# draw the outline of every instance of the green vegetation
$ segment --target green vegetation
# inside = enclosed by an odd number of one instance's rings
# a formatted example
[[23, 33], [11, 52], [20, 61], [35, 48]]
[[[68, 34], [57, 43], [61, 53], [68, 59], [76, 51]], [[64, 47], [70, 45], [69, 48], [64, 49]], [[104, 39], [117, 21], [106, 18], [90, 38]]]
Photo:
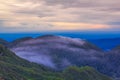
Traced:
[[89, 67], [84, 67], [80, 68], [73, 66], [74, 67], [70, 67], [66, 69], [62, 72], [56, 72], [49, 69], [45, 67], [44, 66], [29, 62], [16, 56], [16, 55], [5, 47], [1, 45], [0, 46], [0, 80], [112, 80], [106, 76], [103, 75], [99, 73], [95, 70], [94, 69]]

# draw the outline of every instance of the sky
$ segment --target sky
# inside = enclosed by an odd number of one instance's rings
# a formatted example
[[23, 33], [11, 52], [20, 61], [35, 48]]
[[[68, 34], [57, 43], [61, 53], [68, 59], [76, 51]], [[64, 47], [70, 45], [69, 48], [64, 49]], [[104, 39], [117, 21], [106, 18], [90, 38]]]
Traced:
[[25, 32], [39, 32], [46, 31], [44, 32], [51, 31], [91, 31], [89, 30], [98, 31], [114, 31], [112, 32], [118, 31], [119, 33], [120, 29], [120, 0], [0, 0], [0, 33], [4, 33]]

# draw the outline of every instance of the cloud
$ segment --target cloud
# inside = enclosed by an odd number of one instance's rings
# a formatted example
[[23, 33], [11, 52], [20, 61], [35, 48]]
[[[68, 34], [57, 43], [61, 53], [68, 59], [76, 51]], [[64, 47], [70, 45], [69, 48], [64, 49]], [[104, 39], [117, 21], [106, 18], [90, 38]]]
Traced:
[[[71, 0], [43, 0], [47, 3], [45, 4], [52, 5], [61, 5], [66, 8], [74, 7], [85, 8], [96, 8], [101, 9], [99, 8], [104, 9], [111, 9], [119, 11], [118, 10], [120, 9], [119, 6], [120, 1], [106, 0], [98, 0], [100, 1], [94, 0], [75, 0], [77, 1]], [[40, 1], [42, 0], [38, 0]]]
[[119, 22], [115, 22], [107, 23], [110, 25], [119, 25], [120, 27], [120, 22], [118, 21]]
[[[59, 31], [60, 29], [65, 30], [80, 30], [93, 29], [104, 29], [102, 28], [106, 29], [110, 27], [106, 25], [96, 24], [82, 23], [76, 23], [62, 22], [54, 22], [53, 24], [54, 26], [58, 26]], [[87, 28], [86, 29], [86, 27], [87, 27]]]
[[[94, 0], [3, 0], [1, 1], [0, 2], [0, 24], [1, 22], [0, 29], [2, 29], [4, 32], [9, 31], [13, 31], [11, 32], [18, 31], [22, 31], [22, 30], [27, 32], [28, 31], [41, 31], [60, 30], [79, 30], [102, 29], [119, 29], [119, 23], [118, 23], [120, 20], [120, 5], [119, 7], [120, 1], [106, 0], [98, 0], [100, 1]], [[114, 26], [117, 25], [117, 27]]]

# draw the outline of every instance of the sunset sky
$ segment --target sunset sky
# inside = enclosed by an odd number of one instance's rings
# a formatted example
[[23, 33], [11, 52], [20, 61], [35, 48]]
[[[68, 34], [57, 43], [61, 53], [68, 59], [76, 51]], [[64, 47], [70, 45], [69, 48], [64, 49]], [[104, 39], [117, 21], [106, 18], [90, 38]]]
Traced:
[[73, 30], [82, 31], [94, 30], [98, 31], [102, 30], [109, 31], [120, 31], [120, 0], [0, 0], [0, 33], [17, 32], [32, 32], [51, 31], [69, 31]]

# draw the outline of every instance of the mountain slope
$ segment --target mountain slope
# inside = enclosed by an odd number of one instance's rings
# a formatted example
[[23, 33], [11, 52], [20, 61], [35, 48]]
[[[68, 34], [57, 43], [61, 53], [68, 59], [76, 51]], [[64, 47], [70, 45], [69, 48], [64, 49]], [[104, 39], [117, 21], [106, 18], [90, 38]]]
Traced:
[[1, 44], [6, 46], [10, 43], [0, 38], [0, 44]]
[[[103, 75], [99, 73], [95, 70], [92, 68], [85, 66], [87, 67], [83, 67], [79, 68], [74, 66], [72, 67], [70, 67], [66, 69], [63, 73], [65, 78], [65, 80], [85, 80], [83, 79], [88, 80], [100, 80], [100, 78], [101, 80], [100, 75], [103, 76]], [[108, 79], [105, 75], [103, 79], [102, 77], [102, 80], [107, 80]], [[72, 76], [73, 75], [75, 76]]]
[[120, 46], [117, 47], [111, 50], [105, 54], [105, 58], [107, 62], [107, 67], [109, 68], [107, 68], [109, 72], [110, 75], [114, 75], [112, 76], [115, 77], [120, 78]]
[[0, 46], [0, 79], [3, 80], [113, 80], [109, 78], [108, 77], [103, 75], [99, 73], [95, 70], [93, 68], [87, 67], [77, 68], [79, 67], [71, 67], [62, 72], [56, 72], [46, 69], [48, 68], [43, 68], [43, 66], [38, 65], [34, 63], [31, 63], [18, 57], [12, 52], [5, 47], [1, 45]]
[[6, 79], [4, 80], [22, 80], [20, 79], [26, 80], [30, 79], [32, 80], [32, 77], [31, 77], [33, 74], [33, 79], [36, 79], [37, 80], [37, 78], [42, 79], [42, 75], [39, 75], [38, 72], [43, 73], [45, 69], [42, 67], [36, 64], [32, 63], [29, 62], [18, 57], [12, 52], [5, 47], [1, 45], [0, 46], [0, 76], [4, 78]]

